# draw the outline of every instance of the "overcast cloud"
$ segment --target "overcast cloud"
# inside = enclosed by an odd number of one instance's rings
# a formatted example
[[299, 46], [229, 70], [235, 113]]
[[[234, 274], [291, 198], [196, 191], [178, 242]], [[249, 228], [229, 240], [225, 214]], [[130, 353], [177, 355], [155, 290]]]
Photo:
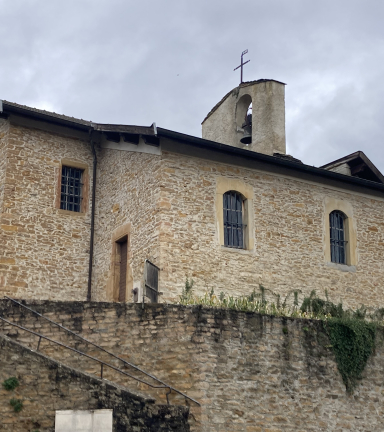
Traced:
[[246, 59], [252, 60], [245, 68], [245, 80], [272, 78], [286, 83], [286, 119], [288, 152], [309, 164], [318, 166], [361, 149], [380, 170], [384, 173], [384, 79], [384, 2], [380, 0], [231, 0], [140, 0], [0, 0], [0, 98], [15, 102], [97, 122], [148, 125], [155, 121], [158, 126], [201, 137], [201, 122], [212, 107], [230, 90], [239, 84], [239, 73], [232, 70], [239, 64], [241, 51], [249, 49]]

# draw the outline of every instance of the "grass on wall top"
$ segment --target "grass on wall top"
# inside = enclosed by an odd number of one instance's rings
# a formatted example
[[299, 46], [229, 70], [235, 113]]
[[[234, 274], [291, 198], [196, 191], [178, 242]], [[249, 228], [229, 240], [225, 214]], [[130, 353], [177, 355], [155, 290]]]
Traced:
[[[200, 305], [217, 308], [229, 309], [246, 312], [251, 312], [282, 317], [314, 319], [323, 321], [339, 370], [348, 393], [352, 394], [361, 377], [370, 355], [374, 352], [377, 326], [383, 326], [384, 308], [369, 311], [363, 306], [356, 310], [344, 310], [341, 303], [335, 304], [329, 300], [327, 292], [325, 292], [325, 299], [319, 298], [314, 291], [299, 304], [299, 290], [293, 290], [282, 300], [280, 295], [276, 294], [260, 285], [258, 293], [255, 289], [249, 296], [232, 297], [222, 292], [217, 296], [213, 289], [201, 296], [194, 295], [193, 291], [194, 281], [187, 278], [179, 300], [181, 305]], [[267, 292], [275, 298], [274, 303], [266, 300]]]

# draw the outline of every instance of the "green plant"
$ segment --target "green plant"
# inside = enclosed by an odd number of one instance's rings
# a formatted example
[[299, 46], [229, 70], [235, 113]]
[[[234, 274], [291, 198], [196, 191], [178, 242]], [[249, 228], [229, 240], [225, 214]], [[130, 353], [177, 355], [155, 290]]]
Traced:
[[376, 310], [371, 314], [371, 319], [375, 321], [383, 321], [384, 319], [384, 308], [380, 308]]
[[19, 382], [17, 378], [15, 377], [10, 377], [3, 382], [2, 385], [5, 390], [10, 391], [14, 390], [15, 388], [19, 386]]
[[345, 314], [341, 302], [337, 305], [328, 300], [324, 300], [318, 297], [315, 290], [313, 290], [309, 297], [305, 297], [301, 306], [299, 307], [302, 312], [312, 313], [319, 317], [326, 316], [334, 317], [338, 318], [342, 318]]
[[260, 284], [259, 287], [261, 294], [261, 302], [264, 306], [267, 302], [265, 296], [265, 287]]
[[[375, 347], [376, 329], [378, 325], [383, 325], [384, 313], [384, 307], [371, 313], [363, 306], [356, 310], [344, 310], [342, 303], [334, 304], [329, 298], [327, 290], [325, 294], [325, 300], [317, 296], [316, 291], [312, 291], [309, 296], [305, 298], [299, 308], [298, 296], [301, 290], [293, 290], [288, 293], [283, 303], [280, 302], [280, 297], [269, 290], [277, 299], [276, 303], [268, 303], [265, 296], [267, 289], [260, 285], [260, 294], [254, 289], [250, 295], [235, 298], [221, 292], [219, 297], [215, 296], [213, 288], [202, 296], [194, 296], [192, 292], [193, 281], [189, 282], [187, 278], [180, 301], [184, 305], [200, 305], [212, 307], [231, 309], [240, 311], [285, 317], [322, 320], [330, 343], [322, 345], [333, 350], [338, 368], [348, 393], [352, 393], [358, 382], [369, 358]], [[294, 297], [292, 307], [287, 306], [287, 299], [292, 293]], [[288, 334], [288, 329], [285, 325], [282, 329], [284, 334]], [[311, 330], [305, 325], [302, 330], [307, 333]]]
[[362, 378], [362, 374], [367, 362], [375, 347], [376, 325], [375, 323], [365, 321], [361, 318], [354, 317], [352, 318], [331, 318], [326, 323], [326, 328], [336, 360], [338, 368], [348, 393], [353, 393], [358, 381]]
[[296, 309], [299, 304], [299, 293], [301, 293], [301, 290], [290, 290], [285, 297], [284, 301], [282, 305], [284, 308], [288, 306], [287, 305], [288, 299], [291, 297], [292, 293], [294, 297], [293, 300], [293, 305]]
[[180, 296], [180, 303], [183, 304], [189, 304], [187, 303], [191, 301], [193, 290], [194, 281], [191, 278], [190, 282], [187, 276], [186, 279], [184, 287]]
[[277, 294], [276, 297], [276, 307], [279, 308], [281, 307], [281, 298], [280, 294]]
[[299, 293], [296, 289], [294, 292], [294, 306], [298, 306], [299, 304], [298, 295]]
[[[342, 304], [335, 304], [329, 300], [328, 291], [325, 292], [326, 300], [321, 299], [317, 296], [315, 291], [312, 291], [309, 297], [305, 298], [300, 309], [304, 312], [312, 312], [321, 319], [327, 317], [325, 326], [337, 364], [340, 373], [348, 393], [352, 393], [361, 377], [367, 362], [375, 347], [376, 330], [377, 324], [374, 319], [381, 316], [381, 311], [372, 314], [368, 317], [368, 313], [364, 305], [354, 311], [350, 310], [344, 310]], [[371, 320], [367, 322], [367, 318]]]
[[16, 413], [20, 412], [23, 408], [23, 402], [19, 399], [12, 398], [10, 401], [10, 404], [13, 408]]

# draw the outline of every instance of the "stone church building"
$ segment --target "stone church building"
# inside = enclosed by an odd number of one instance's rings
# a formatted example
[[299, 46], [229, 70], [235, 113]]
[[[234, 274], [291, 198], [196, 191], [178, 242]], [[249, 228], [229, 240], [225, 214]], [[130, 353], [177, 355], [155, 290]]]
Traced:
[[159, 302], [176, 302], [187, 277], [193, 280], [197, 294], [211, 289], [236, 296], [248, 294], [260, 284], [283, 297], [295, 289], [307, 294], [314, 289], [320, 294], [327, 289], [331, 299], [352, 307], [382, 305], [384, 301], [384, 177], [362, 151], [357, 152], [318, 168], [307, 165], [286, 154], [284, 83], [265, 79], [243, 83], [231, 91], [211, 110], [202, 123], [202, 139], [152, 125], [148, 127], [94, 123], [0, 100], [0, 294], [22, 299], [85, 300], [120, 302], [141, 301], [143, 294], [149, 296], [150, 288], [145, 288], [144, 269], [158, 269]]

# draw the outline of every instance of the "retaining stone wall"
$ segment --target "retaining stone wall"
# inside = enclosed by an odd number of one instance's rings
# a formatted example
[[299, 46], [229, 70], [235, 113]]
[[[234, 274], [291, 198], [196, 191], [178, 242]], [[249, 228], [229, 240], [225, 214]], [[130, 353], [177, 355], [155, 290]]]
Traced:
[[[31, 351], [5, 337], [0, 335], [0, 383], [11, 377], [18, 377], [20, 385], [14, 390], [10, 392], [0, 387], [0, 431], [9, 432], [27, 432], [39, 430], [39, 432], [54, 432], [55, 410], [76, 410], [113, 409], [114, 427], [115, 432], [151, 432], [190, 431], [187, 423], [188, 411], [186, 407], [155, 405], [153, 399], [143, 397], [129, 392], [125, 389], [108, 382], [99, 380], [73, 369], [66, 367], [59, 363], [40, 354]], [[19, 413], [15, 412], [10, 404], [12, 398], [22, 400], [23, 408]]]
[[[363, 378], [353, 396], [347, 395], [321, 322], [279, 318], [249, 313], [172, 305], [148, 304], [144, 306], [104, 303], [58, 302], [33, 302], [33, 307], [109, 350], [140, 366], [202, 403], [201, 412], [191, 404], [190, 426], [192, 430], [223, 432], [229, 431], [264, 432], [344, 431], [348, 430], [373, 432], [384, 429], [384, 345], [379, 343], [363, 374]], [[50, 325], [14, 307], [9, 302], [1, 301], [0, 313], [15, 321], [56, 337], [65, 342], [71, 341], [62, 331], [58, 332]], [[18, 340], [28, 340], [23, 332], [5, 327], [5, 332]], [[174, 403], [181, 404], [183, 400], [176, 396], [170, 396]], [[164, 400], [164, 392], [158, 392], [158, 400]], [[136, 387], [147, 393], [145, 386]], [[86, 349], [84, 345], [78, 344], [79, 349]]]

